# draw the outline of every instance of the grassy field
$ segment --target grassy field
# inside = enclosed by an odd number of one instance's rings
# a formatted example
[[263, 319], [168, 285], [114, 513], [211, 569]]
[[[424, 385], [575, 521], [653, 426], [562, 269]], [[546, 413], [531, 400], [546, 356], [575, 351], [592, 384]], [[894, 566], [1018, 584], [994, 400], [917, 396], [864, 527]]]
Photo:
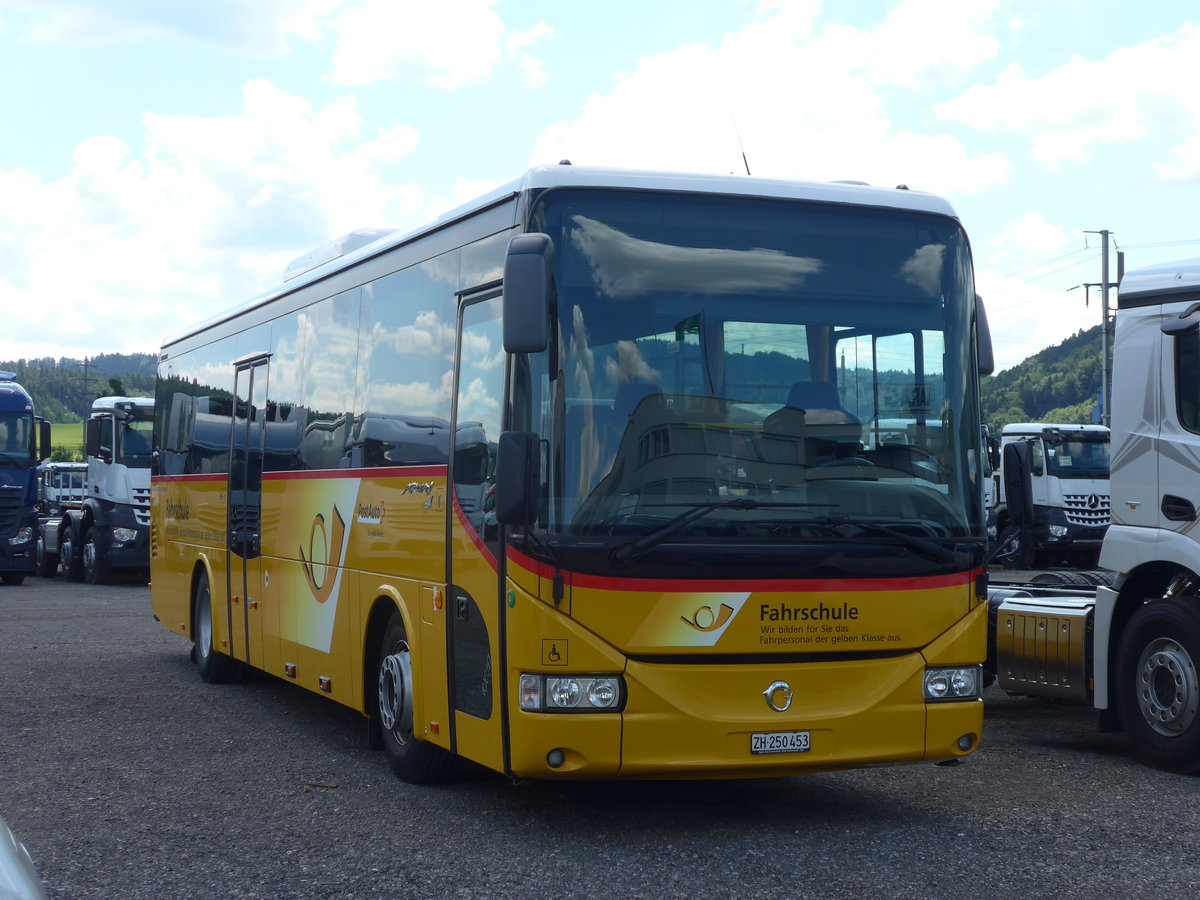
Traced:
[[[79, 460], [83, 460], [83, 422], [63, 424], [52, 423], [51, 447], [55, 449], [63, 448], [75, 454]], [[61, 454], [56, 452], [55, 456], [61, 458]]]

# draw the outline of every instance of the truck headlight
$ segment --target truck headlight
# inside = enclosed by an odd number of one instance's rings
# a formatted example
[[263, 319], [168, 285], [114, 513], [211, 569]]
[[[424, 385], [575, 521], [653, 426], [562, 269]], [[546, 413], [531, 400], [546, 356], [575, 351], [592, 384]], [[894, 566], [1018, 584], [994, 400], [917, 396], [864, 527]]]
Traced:
[[1051, 537], [1058, 539], [1064, 538], [1068, 534], [1068, 529], [1066, 525], [1051, 524], [1049, 527], [1049, 533]]
[[981, 665], [972, 666], [927, 668], [925, 672], [923, 685], [925, 701], [950, 701], [978, 699], [981, 695], [980, 691], [981, 681]]
[[15, 536], [9, 538], [10, 545], [18, 545], [30, 542], [33, 538], [33, 528], [30, 526], [21, 526], [18, 530]]
[[533, 712], [617, 712], [623, 704], [624, 690], [622, 677], [615, 675], [549, 675], [538, 673], [522, 673], [519, 682], [519, 703], [522, 710]]
[[122, 544], [135, 541], [137, 536], [136, 529], [124, 527], [114, 527], [112, 530], [112, 538], [115, 543]]

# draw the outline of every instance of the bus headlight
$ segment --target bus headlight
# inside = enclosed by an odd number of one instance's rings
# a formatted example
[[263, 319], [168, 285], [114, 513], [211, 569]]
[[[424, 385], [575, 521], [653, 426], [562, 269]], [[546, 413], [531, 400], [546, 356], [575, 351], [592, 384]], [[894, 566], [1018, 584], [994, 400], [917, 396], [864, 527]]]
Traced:
[[981, 695], [981, 665], [972, 666], [927, 668], [925, 672], [923, 685], [925, 701], [949, 701], [978, 699]]
[[549, 675], [537, 673], [522, 673], [519, 683], [519, 703], [522, 710], [533, 712], [618, 712], [623, 704], [624, 692], [623, 681], [619, 675]]
[[33, 538], [33, 528], [30, 526], [22, 526], [13, 537], [9, 538], [9, 543], [14, 546], [30, 542]]

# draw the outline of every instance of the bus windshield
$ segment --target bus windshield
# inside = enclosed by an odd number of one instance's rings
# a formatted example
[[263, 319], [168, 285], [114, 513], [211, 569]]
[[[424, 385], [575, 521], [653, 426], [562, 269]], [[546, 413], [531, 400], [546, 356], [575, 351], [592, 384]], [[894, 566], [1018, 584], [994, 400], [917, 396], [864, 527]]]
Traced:
[[[972, 553], [981, 527], [981, 458], [972, 336], [974, 295], [967, 240], [955, 220], [920, 213], [750, 198], [573, 190], [544, 194], [537, 212], [556, 245], [557, 337], [530, 415], [548, 450], [548, 501], [542, 524], [559, 548], [602, 546], [609, 561], [694, 562], [698, 554], [745, 558], [748, 548], [839, 547], [870, 544], [891, 570], [898, 555], [920, 568], [945, 566], [959, 546]], [[653, 547], [655, 534], [668, 535], [675, 554]], [[638, 541], [637, 553], [614, 549]]]

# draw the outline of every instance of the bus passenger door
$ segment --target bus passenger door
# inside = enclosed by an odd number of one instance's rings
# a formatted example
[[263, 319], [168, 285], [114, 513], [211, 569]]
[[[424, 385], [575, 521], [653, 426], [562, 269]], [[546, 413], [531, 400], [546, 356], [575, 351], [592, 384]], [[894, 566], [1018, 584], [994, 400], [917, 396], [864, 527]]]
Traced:
[[267, 357], [238, 362], [235, 381], [235, 407], [233, 411], [228, 498], [227, 615], [230, 630], [229, 654], [257, 667], [263, 667], [261, 591], [261, 512], [264, 426], [266, 414]]
[[504, 401], [504, 366], [500, 296], [496, 290], [463, 300], [459, 316], [455, 376], [454, 445], [450, 469], [452, 501], [449, 505], [449, 552], [447, 556], [447, 662], [453, 717], [452, 750], [499, 771], [504, 769], [502, 703], [499, 688], [503, 664], [501, 637], [502, 595], [499, 568], [498, 529], [494, 513], [494, 463]]

